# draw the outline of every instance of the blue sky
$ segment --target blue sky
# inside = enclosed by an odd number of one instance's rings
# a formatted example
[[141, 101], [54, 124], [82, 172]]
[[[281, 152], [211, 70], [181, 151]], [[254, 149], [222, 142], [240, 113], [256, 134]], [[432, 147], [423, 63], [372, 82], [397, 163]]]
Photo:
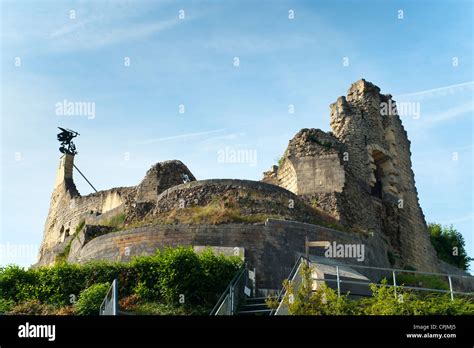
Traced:
[[[378, 85], [384, 93], [391, 93], [397, 102], [417, 102], [420, 107], [420, 117], [402, 116], [411, 144], [413, 167], [421, 205], [427, 220], [454, 225], [464, 236], [469, 254], [474, 257], [473, 192], [473, 56], [472, 1], [466, 1], [152, 1], [1, 1], [1, 227], [0, 242], [4, 245], [25, 247], [29, 252], [0, 254], [0, 264], [14, 262], [25, 266], [35, 262], [42, 234], [58, 160], [57, 125], [81, 132], [76, 142], [79, 152], [75, 162], [98, 189], [138, 184], [151, 164], [168, 159], [181, 159], [198, 178], [243, 178], [257, 180], [282, 154], [289, 140], [302, 128], [319, 128], [329, 131], [329, 104], [346, 93], [351, 83], [363, 78]], [[56, 115], [55, 104], [64, 100], [95, 103], [95, 117]], [[220, 163], [217, 154], [226, 149], [253, 151], [257, 154], [257, 163]], [[90, 187], [77, 174], [75, 180], [81, 194], [91, 193]], [[287, 112], [290, 104], [294, 105], [294, 114]], [[185, 19], [179, 19], [180, 10], [184, 10]], [[294, 18], [289, 20], [289, 10], [294, 10]], [[349, 65], [343, 66], [343, 58], [348, 57]], [[131, 65], [124, 65], [127, 56]]]

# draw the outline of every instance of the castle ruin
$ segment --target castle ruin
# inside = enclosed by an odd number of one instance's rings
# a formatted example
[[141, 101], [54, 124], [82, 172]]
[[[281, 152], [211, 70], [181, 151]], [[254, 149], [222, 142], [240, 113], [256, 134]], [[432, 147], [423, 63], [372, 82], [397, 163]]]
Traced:
[[[39, 254], [38, 266], [52, 264], [62, 255], [68, 262], [86, 262], [97, 259], [127, 261], [135, 255], [150, 254], [163, 247], [180, 245], [240, 248], [245, 251], [245, 258], [260, 271], [258, 286], [270, 289], [278, 287], [293, 265], [296, 253], [304, 252], [306, 239], [365, 244], [367, 256], [363, 264], [381, 267], [399, 267], [410, 266], [422, 271], [438, 271], [438, 260], [430, 241], [423, 213], [419, 204], [410, 157], [410, 142], [397, 113], [381, 115], [381, 107], [386, 103], [394, 103], [391, 96], [381, 94], [378, 87], [362, 79], [351, 86], [346, 97], [340, 97], [331, 106], [330, 124], [332, 131], [327, 133], [317, 129], [303, 129], [292, 138], [279, 164], [264, 174], [262, 181], [218, 179], [197, 180], [186, 166], [179, 161], [166, 161], [154, 165], [137, 186], [115, 188], [83, 196], [78, 193], [72, 177], [74, 154], [65, 154], [61, 157]], [[214, 223], [207, 220], [199, 220], [204, 211], [211, 208], [223, 215], [222, 219]], [[110, 220], [118, 216], [123, 217], [123, 224], [118, 229], [110, 226]]]

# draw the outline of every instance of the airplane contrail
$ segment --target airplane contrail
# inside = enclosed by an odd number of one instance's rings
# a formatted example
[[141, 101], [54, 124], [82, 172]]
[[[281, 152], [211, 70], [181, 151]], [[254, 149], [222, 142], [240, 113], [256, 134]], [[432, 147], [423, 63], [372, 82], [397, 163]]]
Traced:
[[401, 97], [416, 96], [430, 94], [438, 92], [442, 92], [447, 91], [453, 89], [461, 88], [474, 85], [474, 81], [469, 81], [471, 82], [468, 82], [441, 87], [433, 89], [416, 92], [403, 94], [396, 95], [397, 98]]
[[137, 143], [140, 144], [146, 144], [163, 141], [172, 140], [190, 137], [204, 135], [216, 133], [225, 131], [227, 129], [223, 128], [225, 129], [219, 129], [202, 132], [192, 133], [190, 133], [178, 135], [167, 137], [158, 138], [150, 139], [139, 142]]

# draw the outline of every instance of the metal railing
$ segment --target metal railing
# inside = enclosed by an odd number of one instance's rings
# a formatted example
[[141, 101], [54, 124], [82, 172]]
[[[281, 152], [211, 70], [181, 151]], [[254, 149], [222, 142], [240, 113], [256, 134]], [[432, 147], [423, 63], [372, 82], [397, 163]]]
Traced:
[[[318, 264], [335, 267], [336, 275], [336, 279], [327, 278], [323, 279], [315, 278], [310, 279], [317, 282], [336, 283], [338, 297], [341, 297], [341, 284], [362, 285], [369, 286], [369, 283], [379, 287], [383, 286], [394, 287], [395, 289], [395, 296], [397, 296], [396, 289], [408, 289], [418, 291], [445, 293], [449, 293], [452, 301], [454, 300], [454, 294], [461, 295], [474, 296], [474, 292], [456, 291], [453, 287], [453, 278], [470, 279], [474, 285], [474, 276], [461, 275], [416, 271], [399, 269], [376, 267], [348, 264], [336, 265], [332, 263], [325, 263], [320, 261], [314, 262], [303, 256], [300, 256], [291, 271], [287, 279], [292, 284], [298, 276], [299, 271], [303, 263], [306, 262], [309, 266]], [[445, 277], [448, 279], [449, 290], [403, 285], [398, 285], [396, 275], [400, 273], [407, 273]], [[392, 279], [392, 284], [374, 283], [376, 282], [341, 279], [340, 270], [341, 267], [346, 268], [374, 270], [383, 272], [387, 275], [390, 274]], [[271, 315], [275, 315], [281, 307], [287, 291], [283, 288], [278, 292], [277, 300], [279, 304], [278, 308], [272, 310]], [[371, 296], [367, 295], [359, 294], [359, 296]]]
[[100, 315], [118, 315], [118, 284], [117, 279], [114, 279], [100, 307], [99, 314]]
[[247, 283], [249, 279], [249, 271], [246, 263], [239, 270], [220, 297], [218, 301], [210, 313], [210, 315], [235, 315], [243, 298], [245, 295], [245, 288], [247, 287]]
[[[299, 257], [294, 265], [291, 270], [288, 277], [286, 278], [290, 283], [294, 281], [296, 276], [299, 274], [299, 271], [304, 261], [305, 262], [310, 262], [310, 260], [304, 256], [299, 256]], [[281, 307], [283, 303], [283, 299], [286, 294], [287, 291], [282, 287], [278, 292], [277, 299], [278, 307], [271, 310], [270, 315], [275, 315], [275, 314]]]

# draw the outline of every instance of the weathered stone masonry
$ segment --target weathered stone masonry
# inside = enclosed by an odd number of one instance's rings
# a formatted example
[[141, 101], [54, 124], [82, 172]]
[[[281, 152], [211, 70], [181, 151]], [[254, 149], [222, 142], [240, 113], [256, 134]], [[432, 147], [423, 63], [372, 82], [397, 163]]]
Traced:
[[[72, 178], [74, 157], [70, 155], [61, 156], [37, 265], [53, 264], [57, 256], [69, 245], [68, 262], [86, 262], [99, 259], [125, 261], [136, 255], [153, 253], [160, 248], [179, 245], [229, 247], [240, 247], [245, 249], [246, 260], [258, 270], [258, 288], [277, 289], [292, 267], [297, 254], [303, 252], [306, 239], [365, 245], [366, 253], [363, 264], [382, 267], [394, 266], [401, 267], [409, 265], [425, 271], [437, 271], [440, 266], [430, 243], [423, 213], [419, 205], [410, 158], [410, 143], [398, 115], [381, 115], [381, 105], [392, 101], [390, 95], [382, 95], [377, 87], [363, 79], [352, 85], [346, 97], [340, 97], [331, 107], [330, 121], [332, 132], [327, 133], [317, 129], [303, 129], [291, 139], [280, 163], [264, 174], [262, 182], [243, 180], [215, 179], [198, 181], [181, 161], [168, 161], [155, 164], [138, 186], [115, 188], [84, 196], [77, 191]], [[237, 202], [240, 215], [257, 214], [271, 217], [275, 215], [290, 221], [268, 219], [266, 223], [246, 224], [229, 223], [217, 225], [155, 224], [113, 233], [104, 223], [108, 219], [119, 214], [124, 214], [126, 224], [152, 218], [183, 207], [205, 206], [217, 200]], [[325, 213], [340, 223], [347, 233], [315, 225], [314, 218], [317, 211]], [[366, 274], [375, 281], [378, 275]], [[75, 229], [84, 222], [81, 231]], [[355, 262], [349, 259], [340, 262]]]
[[[212, 225], [162, 225], [146, 226], [130, 230], [107, 234], [96, 238], [82, 246], [79, 245], [83, 239], [82, 235], [74, 240], [69, 257], [69, 261], [83, 263], [93, 260], [128, 261], [134, 256], [153, 253], [157, 250], [165, 247], [188, 246], [210, 246], [241, 247], [245, 249], [246, 260], [258, 270], [257, 285], [259, 289], [277, 289], [281, 286], [281, 282], [289, 273], [296, 260], [296, 253], [304, 253], [305, 247], [305, 239], [326, 241], [331, 240], [339, 243], [362, 244], [366, 246], [366, 259], [361, 263], [351, 258], [344, 261], [368, 265], [376, 263], [382, 267], [389, 267], [383, 251], [388, 247], [385, 241], [377, 237], [363, 236], [341, 232], [315, 225], [281, 220], [270, 220], [263, 224], [246, 225], [238, 224]], [[320, 254], [324, 249], [310, 251], [314, 254]], [[375, 274], [367, 274], [376, 278]]]
[[315, 203], [348, 227], [355, 227], [370, 233], [385, 234], [390, 240], [391, 248], [390, 252], [395, 259], [394, 264], [400, 267], [408, 265], [427, 271], [437, 271], [437, 262], [435, 252], [430, 242], [423, 213], [419, 205], [410, 158], [410, 144], [398, 114], [381, 115], [383, 103], [394, 103], [389, 95], [381, 95], [378, 87], [364, 80], [360, 80], [352, 85], [346, 97], [341, 97], [331, 105], [331, 123], [332, 133], [326, 133], [317, 129], [303, 129], [290, 142], [285, 154], [280, 168], [274, 166], [271, 171], [264, 173], [263, 181], [282, 186], [302, 196], [309, 202]]

